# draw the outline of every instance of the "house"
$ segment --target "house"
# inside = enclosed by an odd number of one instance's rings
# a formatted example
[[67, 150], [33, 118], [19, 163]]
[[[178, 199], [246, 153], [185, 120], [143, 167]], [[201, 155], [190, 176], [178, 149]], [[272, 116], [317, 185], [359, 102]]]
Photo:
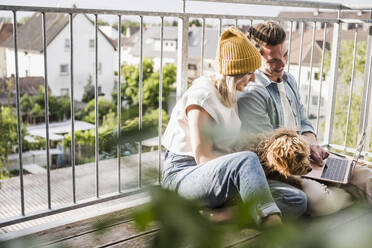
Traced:
[[[0, 22], [0, 78], [2, 77], [6, 77], [6, 70], [7, 68], [6, 63], [5, 48], [3, 47], [1, 47], [1, 44], [5, 42], [13, 33], [13, 25], [12, 23], [8, 23], [2, 22], [1, 24]], [[21, 25], [22, 24], [17, 24], [17, 27], [20, 27]]]
[[[189, 31], [188, 50], [188, 76], [189, 80], [196, 78], [201, 73], [201, 54], [202, 32], [202, 27], [190, 27]], [[160, 51], [161, 47], [160, 32], [160, 26], [151, 26], [143, 31], [143, 57], [150, 58], [154, 60], [154, 69], [158, 70], [160, 66]], [[205, 28], [204, 53], [204, 66], [203, 64], [204, 73], [208, 74], [213, 71], [213, 65], [216, 55], [216, 51], [219, 35], [217, 28]], [[164, 36], [163, 45], [163, 63], [170, 63], [177, 64], [177, 49], [178, 27], [170, 26], [164, 26], [163, 38]], [[136, 42], [130, 52], [132, 60], [128, 64], [138, 64], [140, 55], [140, 42]], [[137, 41], [140, 35], [136, 32]]]
[[[16, 105], [16, 97], [15, 82], [14, 77], [7, 78], [3, 77], [5, 78], [0, 78], [0, 105], [11, 105], [15, 107]], [[44, 78], [40, 76], [36, 76], [32, 77], [28, 76], [29, 77], [23, 77], [19, 78], [19, 89], [21, 98], [24, 94], [27, 94], [31, 96], [36, 96], [39, 92], [40, 87], [44, 87]], [[49, 90], [50, 92], [50, 87]]]
[[[70, 41], [69, 18], [69, 14], [53, 13], [46, 13], [46, 30], [48, 82], [52, 94], [58, 96], [70, 94], [70, 50], [71, 46]], [[95, 71], [95, 27], [94, 22], [90, 20], [88, 16], [84, 14], [73, 15], [74, 75], [74, 96], [75, 100], [81, 100], [84, 92], [84, 87], [88, 82], [90, 77], [94, 79]], [[18, 59], [19, 77], [36, 76], [44, 76], [44, 64], [42, 26], [42, 17], [41, 13], [35, 13], [27, 22], [18, 29]], [[116, 48], [114, 42], [98, 28], [98, 90], [100, 95], [105, 95], [109, 100], [114, 87], [114, 70], [116, 66], [115, 60], [116, 56]], [[15, 64], [13, 42], [13, 37], [9, 37], [1, 46], [5, 47], [6, 53], [7, 64], [6, 74], [8, 77], [15, 74]]]

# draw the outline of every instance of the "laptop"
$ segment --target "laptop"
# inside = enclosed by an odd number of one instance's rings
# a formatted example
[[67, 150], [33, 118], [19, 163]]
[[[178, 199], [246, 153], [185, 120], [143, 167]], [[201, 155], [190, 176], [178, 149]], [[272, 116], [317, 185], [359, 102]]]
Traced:
[[348, 183], [352, 173], [352, 171], [358, 160], [361, 154], [365, 142], [366, 132], [363, 132], [359, 140], [357, 148], [352, 159], [347, 158], [344, 156], [333, 153], [330, 154], [328, 158], [325, 159], [325, 163], [323, 167], [317, 166], [316, 165], [312, 166], [312, 171], [307, 174], [302, 176], [302, 177], [306, 178], [315, 179], [315, 180], [329, 182], [341, 184], [346, 184]]

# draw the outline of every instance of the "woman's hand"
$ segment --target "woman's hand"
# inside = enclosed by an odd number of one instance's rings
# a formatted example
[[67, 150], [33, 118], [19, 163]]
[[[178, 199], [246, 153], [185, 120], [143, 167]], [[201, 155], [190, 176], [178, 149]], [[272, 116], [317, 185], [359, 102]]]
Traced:
[[208, 125], [212, 119], [210, 115], [201, 107], [197, 105], [190, 105], [186, 110], [186, 114], [188, 119], [188, 123], [190, 132], [190, 139], [193, 153], [197, 164], [201, 164], [213, 159], [217, 157], [213, 152], [213, 143], [210, 137], [202, 131], [208, 129]]

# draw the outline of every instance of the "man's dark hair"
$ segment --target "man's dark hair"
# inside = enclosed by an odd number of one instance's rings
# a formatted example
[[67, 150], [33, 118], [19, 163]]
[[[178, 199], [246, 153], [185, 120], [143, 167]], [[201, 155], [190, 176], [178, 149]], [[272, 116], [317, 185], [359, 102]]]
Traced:
[[262, 22], [254, 25], [249, 28], [247, 35], [248, 39], [260, 50], [261, 46], [265, 46], [267, 45], [274, 46], [280, 44], [284, 42], [286, 38], [286, 34], [283, 28], [278, 24], [274, 22], [268, 21], [270, 22]]

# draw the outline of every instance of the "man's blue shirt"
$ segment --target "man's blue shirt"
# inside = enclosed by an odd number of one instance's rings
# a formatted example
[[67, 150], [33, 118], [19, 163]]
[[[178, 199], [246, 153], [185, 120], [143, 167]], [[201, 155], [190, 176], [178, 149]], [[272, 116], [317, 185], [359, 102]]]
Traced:
[[[257, 70], [255, 73], [256, 78], [255, 82], [249, 83], [245, 90], [238, 95], [238, 108], [239, 114], [242, 124], [242, 131], [254, 134], [265, 132], [270, 132], [277, 128], [284, 127], [284, 119], [283, 110], [277, 83], [272, 81], [261, 71]], [[284, 71], [283, 81], [288, 101], [289, 101], [298, 129], [302, 133], [307, 132], [311, 132], [315, 135], [314, 129], [306, 115], [297, 87], [296, 81], [292, 75]]]

